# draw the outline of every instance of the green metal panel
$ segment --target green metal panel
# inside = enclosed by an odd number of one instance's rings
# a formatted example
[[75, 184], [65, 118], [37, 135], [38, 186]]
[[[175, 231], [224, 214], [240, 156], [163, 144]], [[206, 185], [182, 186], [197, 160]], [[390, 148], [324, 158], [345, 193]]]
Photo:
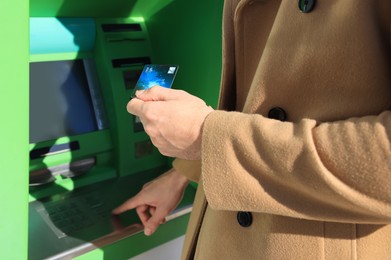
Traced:
[[[112, 67], [112, 59], [128, 59], [143, 57], [151, 57], [153, 60], [148, 33], [142, 18], [116, 18], [114, 19], [96, 19], [97, 29], [97, 38], [96, 47], [94, 52], [96, 60], [97, 69], [101, 84], [104, 88], [102, 89], [105, 100], [111, 128], [117, 168], [120, 176], [137, 173], [144, 170], [161, 166], [166, 166], [167, 162], [166, 158], [161, 155], [156, 148], [151, 146], [151, 153], [138, 159], [136, 155], [136, 144], [145, 142], [146, 146], [149, 139], [144, 131], [136, 132], [134, 128], [134, 117], [129, 114], [126, 110], [126, 105], [131, 97], [132, 88], [126, 88], [123, 76], [123, 73], [135, 70], [141, 65], [135, 66]], [[110, 32], [106, 33], [102, 31], [101, 24], [125, 24], [128, 23], [139, 23], [143, 31], [114, 33]]]
[[0, 51], [0, 116], [1, 120], [0, 135], [0, 161], [2, 184], [0, 191], [1, 204], [2, 208], [0, 218], [0, 259], [27, 259], [27, 229], [28, 201], [28, 104], [29, 97], [28, 84], [28, 27], [29, 23], [28, 12], [29, 8], [27, 0], [3, 0], [0, 9], [0, 26], [1, 30]]
[[[153, 15], [175, 0], [150, 0], [146, 1], [128, 0], [115, 0], [107, 1], [85, 0], [82, 1], [78, 0], [30, 0], [30, 16], [33, 17], [114, 17], [121, 18], [142, 16], [146, 19]], [[187, 1], [191, 5], [195, 3]]]
[[76, 0], [30, 0], [30, 16], [33, 17], [128, 17], [132, 9], [136, 2], [136, 0], [119, 0], [105, 1], [83, 0], [84, 1]]
[[[39, 170], [58, 165], [65, 164], [85, 158], [95, 158], [96, 163], [92, 169], [77, 178], [67, 178], [57, 175], [55, 183], [34, 187], [30, 187], [30, 194], [29, 201], [31, 201], [62, 192], [71, 190], [105, 180], [116, 177], [116, 172], [113, 165], [112, 144], [110, 131], [107, 129], [102, 130], [74, 136], [66, 136], [55, 139], [30, 144], [29, 147], [30, 152], [35, 149], [57, 145], [66, 144], [70, 142], [77, 141], [82, 148], [81, 150], [69, 151], [49, 156], [34, 159], [30, 159], [29, 171]], [[50, 53], [46, 54], [30, 55], [30, 62], [41, 62], [61, 60], [67, 60], [82, 59], [86, 58], [93, 59], [93, 53], [89, 52], [72, 53]]]
[[108, 130], [103, 130], [76, 136], [62, 137], [55, 140], [44, 141], [37, 144], [29, 144], [30, 150], [37, 149], [44, 147], [49, 147], [55, 145], [62, 144], [78, 140], [83, 149], [71, 152], [70, 151], [32, 160], [31, 159], [29, 171], [34, 170], [45, 167], [49, 167], [63, 163], [67, 163], [73, 159], [73, 160], [91, 156], [108, 151], [112, 148], [109, 132]]
[[221, 71], [222, 47], [222, 16], [223, 0], [200, 0], [195, 2], [183, 1], [175, 1], [146, 20], [146, 24], [149, 32], [156, 63], [164, 63], [179, 64], [180, 68], [176, 77], [173, 88], [183, 89], [205, 100], [207, 104], [216, 107], [218, 99]]

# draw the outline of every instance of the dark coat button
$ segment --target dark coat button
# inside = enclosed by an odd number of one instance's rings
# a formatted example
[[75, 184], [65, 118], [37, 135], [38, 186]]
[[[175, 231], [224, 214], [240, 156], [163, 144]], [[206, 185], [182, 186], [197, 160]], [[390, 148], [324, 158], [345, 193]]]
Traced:
[[285, 111], [281, 108], [279, 107], [275, 107], [271, 109], [270, 110], [268, 113], [268, 118], [274, 119], [282, 121], [286, 121], [287, 119], [287, 115]]
[[239, 224], [243, 227], [249, 227], [252, 223], [252, 214], [249, 212], [238, 212], [237, 215], [237, 220]]
[[316, 0], [299, 0], [298, 3], [299, 8], [301, 12], [306, 13], [311, 12], [313, 9], [315, 5]]

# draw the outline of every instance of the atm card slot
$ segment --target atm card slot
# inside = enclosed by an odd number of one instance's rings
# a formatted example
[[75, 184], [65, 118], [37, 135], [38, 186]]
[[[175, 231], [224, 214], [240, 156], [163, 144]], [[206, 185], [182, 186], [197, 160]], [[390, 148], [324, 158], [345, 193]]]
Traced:
[[129, 23], [125, 24], [102, 24], [101, 26], [103, 31], [107, 33], [126, 32], [133, 32], [142, 31], [141, 25], [136, 23]]
[[138, 42], [147, 40], [143, 37], [108, 37], [106, 38], [107, 42], [111, 43], [115, 43], [130, 42]]
[[122, 68], [139, 66], [143, 66], [146, 64], [150, 64], [151, 62], [150, 58], [148, 57], [138, 57], [134, 58], [130, 58], [114, 59], [112, 61], [112, 66], [115, 68]]

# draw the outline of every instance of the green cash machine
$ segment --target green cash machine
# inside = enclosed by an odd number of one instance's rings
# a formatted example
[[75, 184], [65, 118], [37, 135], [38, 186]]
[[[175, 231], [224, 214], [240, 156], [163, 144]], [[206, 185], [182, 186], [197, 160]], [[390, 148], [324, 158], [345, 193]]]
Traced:
[[0, 259], [128, 259], [184, 234], [195, 193], [195, 185], [190, 185], [181, 203], [154, 235], [147, 237], [142, 234], [143, 228], [134, 210], [113, 218], [111, 210], [139, 191], [144, 184], [170, 169], [172, 159], [161, 155], [151, 142], [139, 120], [126, 112], [126, 105], [145, 64], [178, 64], [180, 68], [172, 87], [187, 91], [205, 100], [209, 105], [216, 106], [219, 89], [221, 65], [221, 25], [223, 1], [153, 0], [148, 1], [126, 0], [97, 1], [87, 0], [45, 0], [15, 1], [4, 0], [0, 12], [1, 32], [0, 45], [0, 112], [2, 123], [0, 129], [2, 187], [0, 191], [3, 209], [0, 219]]

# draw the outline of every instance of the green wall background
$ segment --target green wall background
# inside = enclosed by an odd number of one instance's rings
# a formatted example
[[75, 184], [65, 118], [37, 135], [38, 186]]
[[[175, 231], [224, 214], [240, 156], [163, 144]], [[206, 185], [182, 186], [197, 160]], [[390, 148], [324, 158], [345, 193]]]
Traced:
[[0, 135], [0, 173], [2, 178], [1, 183], [0, 195], [2, 208], [0, 218], [0, 259], [27, 259], [27, 239], [28, 185], [28, 142], [28, 102], [29, 98], [28, 85], [28, 13], [29, 9], [28, 1], [18, 0], [3, 0], [0, 9], [0, 24], [1, 28], [0, 53], [0, 116], [1, 120]]

